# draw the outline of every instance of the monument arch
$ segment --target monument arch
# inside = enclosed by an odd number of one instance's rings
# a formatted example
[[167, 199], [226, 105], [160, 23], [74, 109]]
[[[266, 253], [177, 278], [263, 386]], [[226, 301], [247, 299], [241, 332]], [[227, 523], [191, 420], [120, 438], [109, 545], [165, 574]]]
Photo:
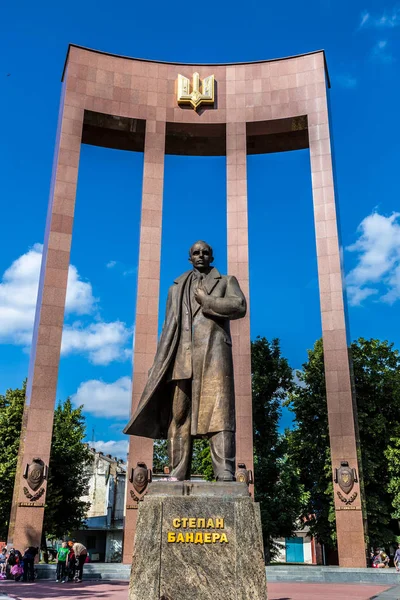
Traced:
[[[365, 567], [364, 525], [360, 490], [354, 407], [351, 387], [332, 163], [328, 102], [329, 76], [323, 51], [287, 58], [247, 63], [208, 65], [192, 65], [142, 60], [108, 54], [70, 44], [62, 77], [62, 92], [41, 273], [29, 372], [25, 417], [11, 515], [9, 541], [20, 548], [40, 544], [47, 480], [42, 481], [43, 492], [39, 501], [26, 502], [24, 469], [36, 459], [49, 464], [54, 407], [56, 392], [81, 143], [144, 152], [144, 161], [132, 399], [132, 411], [137, 407], [157, 346], [163, 186], [165, 154], [226, 155], [228, 272], [237, 278], [250, 306], [249, 290], [246, 157], [250, 154], [309, 148], [310, 154], [330, 438], [340, 566]], [[236, 442], [237, 462], [253, 468], [249, 309], [246, 317], [232, 324], [237, 424]], [[144, 438], [130, 437], [129, 470], [139, 462], [152, 464], [152, 441]], [[124, 563], [131, 561], [137, 510], [131, 505], [125, 511]], [[343, 494], [345, 473], [352, 473], [352, 502]]]

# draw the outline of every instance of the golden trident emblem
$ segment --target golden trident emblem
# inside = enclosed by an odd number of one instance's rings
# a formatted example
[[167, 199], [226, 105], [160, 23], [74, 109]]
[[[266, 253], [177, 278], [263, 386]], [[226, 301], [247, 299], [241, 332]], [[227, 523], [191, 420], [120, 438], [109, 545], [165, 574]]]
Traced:
[[201, 91], [200, 88], [200, 80], [199, 73], [195, 72], [193, 75], [192, 91], [190, 91], [191, 86], [190, 84], [190, 80], [182, 75], [178, 74], [177, 99], [178, 104], [190, 104], [197, 112], [197, 108], [202, 104], [214, 104], [214, 74], [203, 79], [201, 83]]

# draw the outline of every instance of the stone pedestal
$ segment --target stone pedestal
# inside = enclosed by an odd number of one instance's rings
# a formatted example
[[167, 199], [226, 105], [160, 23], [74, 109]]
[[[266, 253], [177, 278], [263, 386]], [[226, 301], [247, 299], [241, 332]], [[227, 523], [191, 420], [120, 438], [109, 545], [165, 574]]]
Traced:
[[129, 600], [267, 600], [267, 591], [259, 507], [250, 497], [246, 483], [204, 483], [188, 482], [155, 482], [150, 484], [148, 493], [140, 504], [134, 547]]

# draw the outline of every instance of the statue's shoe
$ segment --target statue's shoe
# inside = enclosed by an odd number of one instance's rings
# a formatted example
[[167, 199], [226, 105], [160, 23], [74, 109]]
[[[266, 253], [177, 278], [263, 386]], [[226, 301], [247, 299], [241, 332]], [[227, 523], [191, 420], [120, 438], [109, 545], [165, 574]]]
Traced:
[[224, 472], [215, 479], [219, 482], [231, 482], [235, 481], [234, 474], [228, 471], [226, 471]]

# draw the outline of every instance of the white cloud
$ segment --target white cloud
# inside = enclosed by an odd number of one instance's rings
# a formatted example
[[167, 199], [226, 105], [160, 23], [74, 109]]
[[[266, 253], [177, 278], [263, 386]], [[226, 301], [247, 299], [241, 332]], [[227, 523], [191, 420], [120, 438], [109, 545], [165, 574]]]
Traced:
[[28, 345], [31, 341], [38, 287], [38, 281], [40, 269], [42, 248], [41, 244], [35, 244], [28, 252], [16, 259], [4, 273], [0, 287], [0, 343], [14, 343], [20, 345]]
[[348, 89], [353, 89], [357, 87], [357, 80], [354, 76], [347, 74], [343, 74], [341, 75], [337, 75], [335, 78], [337, 82], [340, 86], [345, 88]]
[[63, 355], [74, 354], [87, 354], [91, 363], [98, 365], [107, 365], [111, 362], [125, 360], [129, 357], [130, 351], [125, 347], [132, 334], [131, 330], [126, 327], [125, 323], [119, 321], [111, 322], [105, 322], [99, 321], [86, 326], [78, 322], [71, 325], [65, 325], [63, 330], [61, 351]]
[[111, 455], [114, 457], [121, 458], [125, 461], [127, 460], [128, 446], [128, 440], [114, 440], [104, 441], [98, 440], [100, 441], [92, 442], [90, 443], [90, 447], [94, 447], [98, 452], [102, 452], [107, 455]]
[[365, 11], [361, 14], [361, 17], [359, 27], [360, 29], [366, 25], [370, 20], [370, 13]]
[[[0, 286], [0, 343], [7, 343], [29, 347], [31, 343], [37, 296], [43, 246], [36, 243], [29, 251], [16, 259], [4, 273]], [[75, 323], [64, 327], [62, 343], [62, 354], [82, 353], [88, 355], [90, 361], [94, 364], [106, 365], [115, 360], [125, 360], [131, 355], [131, 349], [125, 347], [131, 335], [131, 330], [127, 328], [125, 324], [119, 321], [111, 322], [99, 321], [86, 325]], [[69, 265], [68, 280], [66, 299], [66, 314], [83, 315], [92, 315], [97, 307], [97, 299], [93, 296], [92, 283], [82, 280], [75, 265]]]
[[347, 250], [358, 254], [356, 267], [351, 270], [346, 277], [347, 289], [350, 304], [357, 305], [370, 296], [379, 296], [379, 300], [392, 304], [400, 297], [400, 213], [394, 213], [388, 217], [375, 212], [363, 219], [358, 228], [359, 238], [353, 245], [347, 247]]
[[110, 269], [116, 266], [117, 262], [118, 261], [112, 260], [110, 260], [107, 264], [106, 262], [106, 266], [109, 270]]
[[[42, 255], [42, 244], [35, 244], [28, 252], [17, 258], [4, 273], [0, 287], [0, 343], [12, 343], [25, 346], [31, 343], [33, 324], [38, 290], [38, 286]], [[70, 265], [69, 269], [66, 302], [66, 312], [82, 315], [91, 313], [95, 306], [96, 300], [93, 296], [91, 284], [81, 279], [75, 266]]]
[[371, 54], [371, 58], [376, 61], [384, 63], [390, 63], [395, 60], [393, 56], [387, 49], [387, 44], [388, 44], [387, 40], [381, 40], [375, 44], [375, 45], [372, 49]]
[[112, 383], [107, 383], [101, 380], [89, 380], [80, 384], [78, 390], [71, 398], [74, 404], [79, 406], [84, 405], [84, 411], [98, 417], [103, 417], [122, 418], [129, 419], [131, 403], [131, 381], [130, 377], [125, 376]]
[[132, 267], [123, 271], [123, 276], [128, 276], [133, 275], [137, 273], [137, 267]]
[[72, 313], [80, 315], [91, 314], [96, 307], [97, 299], [94, 298], [90, 282], [81, 280], [76, 267], [73, 265], [69, 266], [66, 300], [66, 305], [65, 309], [67, 313]]
[[355, 306], [359, 305], [367, 298], [378, 293], [378, 290], [369, 287], [361, 288], [356, 286], [348, 285], [347, 288], [347, 294], [350, 305]]
[[396, 5], [389, 11], [385, 10], [381, 17], [375, 20], [375, 26], [383, 28], [392, 28], [396, 27], [400, 25], [400, 6]]
[[389, 29], [394, 28], [400, 25], [400, 5], [396, 4], [394, 7], [389, 10], [385, 9], [381, 16], [375, 16], [371, 15], [368, 11], [364, 11], [361, 15], [359, 29], [366, 27], [371, 27], [379, 29]]

